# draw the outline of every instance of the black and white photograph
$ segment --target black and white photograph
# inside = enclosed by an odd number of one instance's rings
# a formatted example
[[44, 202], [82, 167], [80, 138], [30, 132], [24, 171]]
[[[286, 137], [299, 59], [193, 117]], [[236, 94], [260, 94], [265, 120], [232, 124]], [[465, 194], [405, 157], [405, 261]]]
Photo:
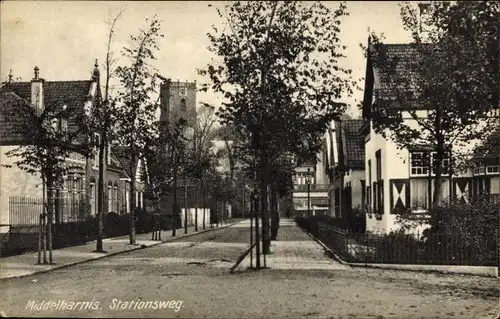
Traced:
[[99, 318], [178, 318], [473, 319], [500, 319], [500, 1], [95, 1], [2, 0], [0, 10], [0, 317]]

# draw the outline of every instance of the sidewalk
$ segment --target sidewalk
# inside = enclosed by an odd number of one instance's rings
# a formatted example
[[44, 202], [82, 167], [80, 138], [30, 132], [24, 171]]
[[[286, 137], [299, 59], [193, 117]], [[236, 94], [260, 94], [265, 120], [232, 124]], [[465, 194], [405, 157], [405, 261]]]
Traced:
[[[325, 255], [323, 247], [319, 244], [306, 233], [297, 226], [293, 219], [281, 219], [278, 233], [277, 240], [271, 242], [271, 254], [265, 256], [265, 263], [266, 267], [274, 270], [327, 270], [348, 269], [349, 267], [338, 262]], [[253, 260], [253, 265], [255, 268], [256, 256], [256, 248], [252, 250], [253, 257], [249, 253], [235, 270], [236, 271], [246, 270], [250, 265], [251, 257]], [[261, 254], [261, 267], [264, 267], [264, 256]], [[245, 221], [249, 226], [249, 221]]]
[[154, 246], [167, 242], [175, 241], [182, 238], [212, 230], [228, 227], [241, 221], [241, 219], [234, 219], [230, 223], [222, 225], [217, 228], [210, 228], [209, 224], [204, 231], [200, 226], [198, 232], [194, 231], [194, 226], [188, 228], [188, 233], [184, 235], [184, 228], [177, 229], [177, 236], [173, 237], [170, 230], [161, 232], [162, 241], [156, 240], [151, 240], [152, 234], [150, 233], [136, 235], [136, 245], [129, 245], [129, 235], [112, 238], [103, 239], [103, 248], [107, 253], [99, 253], [93, 252], [96, 247], [96, 241], [91, 241], [84, 245], [75, 246], [53, 250], [53, 258], [54, 264], [50, 265], [37, 265], [37, 252], [32, 252], [14, 256], [0, 258], [0, 279], [15, 278], [46, 272], [79, 264], [89, 261], [116, 255], [122, 253]]

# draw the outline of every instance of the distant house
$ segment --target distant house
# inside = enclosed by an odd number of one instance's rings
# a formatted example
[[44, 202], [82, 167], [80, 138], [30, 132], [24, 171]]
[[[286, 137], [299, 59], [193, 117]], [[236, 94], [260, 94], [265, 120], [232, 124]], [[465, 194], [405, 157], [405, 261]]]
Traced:
[[[435, 172], [431, 165], [435, 150], [417, 143], [408, 149], [399, 149], [394, 141], [385, 138], [374, 130], [372, 117], [379, 104], [390, 101], [391, 95], [390, 87], [384, 81], [380, 73], [384, 70], [377, 69], [368, 53], [366, 68], [363, 109], [363, 116], [365, 123], [361, 129], [365, 142], [365, 195], [366, 201], [367, 231], [386, 233], [399, 228], [396, 218], [396, 212], [403, 210], [410, 210], [417, 219], [425, 217], [431, 204], [434, 188]], [[442, 197], [454, 200], [469, 201], [471, 197], [478, 195], [482, 192], [499, 193], [498, 186], [499, 168], [498, 153], [491, 153], [490, 158], [484, 160], [482, 165], [474, 169], [459, 171], [453, 170], [450, 175], [450, 157], [443, 160], [443, 172]], [[413, 44], [385, 44], [386, 53], [390, 59], [397, 62], [396, 72], [404, 72], [404, 76], [410, 73], [411, 60], [420, 54]], [[401, 109], [401, 115], [408, 125], [419, 128], [418, 122]], [[418, 117], [424, 118], [428, 112], [415, 104], [415, 111]], [[467, 149], [459, 149], [464, 152], [472, 152], [478, 143], [470, 143]], [[448, 156], [455, 156], [459, 148], [452, 145], [452, 153]], [[424, 225], [416, 230], [421, 231], [428, 226]]]
[[328, 177], [325, 168], [326, 152], [326, 148], [323, 148], [319, 153], [316, 159], [307, 162], [295, 168], [293, 178], [294, 189], [292, 194], [293, 198], [293, 204], [294, 214], [297, 216], [320, 215], [329, 215]]
[[146, 184], [144, 177], [146, 173], [145, 167], [146, 163], [144, 158], [139, 158], [132, 162], [130, 155], [126, 147], [120, 146], [115, 146], [111, 148], [111, 153], [116, 159], [115, 169], [116, 167], [121, 166], [122, 170], [115, 170], [113, 175], [108, 180], [108, 192], [112, 190], [113, 198], [117, 206], [112, 206], [117, 213], [130, 213], [131, 209], [131, 188], [130, 184], [133, 177], [135, 180], [135, 206], [141, 208], [145, 208], [144, 195]]
[[365, 175], [364, 158], [365, 154], [364, 147], [364, 139], [359, 132], [363, 124], [363, 120], [359, 119], [346, 119], [333, 122], [332, 136], [335, 147], [336, 160], [330, 169], [330, 194], [334, 194], [334, 216], [338, 218], [347, 216], [356, 208], [361, 211], [365, 203]]

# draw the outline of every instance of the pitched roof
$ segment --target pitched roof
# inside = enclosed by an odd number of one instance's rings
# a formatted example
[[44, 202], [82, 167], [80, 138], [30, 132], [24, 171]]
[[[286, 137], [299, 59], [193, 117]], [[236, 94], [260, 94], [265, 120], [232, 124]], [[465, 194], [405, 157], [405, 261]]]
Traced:
[[0, 92], [0, 145], [5, 144], [15, 143], [16, 144], [20, 141], [27, 139], [17, 127], [20, 127], [18, 121], [22, 119], [9, 116], [17, 109], [24, 106], [28, 107], [28, 103], [16, 94], [7, 90], [1, 89]]
[[364, 137], [359, 132], [364, 123], [362, 119], [351, 119], [338, 122], [339, 132], [340, 138], [337, 138], [337, 146], [338, 154], [341, 154], [343, 163], [349, 168], [356, 169], [364, 169], [365, 146]]
[[[364, 116], [369, 115], [373, 100], [373, 93], [381, 101], [387, 102], [395, 98], [397, 89], [399, 95], [407, 93], [409, 97], [404, 97], [407, 103], [412, 98], [411, 96], [416, 89], [411, 85], [411, 79], [416, 77], [417, 73], [415, 63], [425, 55], [426, 50], [432, 47], [428, 44], [413, 44], [381, 44], [377, 47], [370, 45], [367, 62], [365, 80], [363, 111]], [[378, 74], [379, 84], [379, 88], [374, 92], [373, 87], [374, 78], [373, 74], [374, 70]], [[415, 103], [416, 108], [421, 106]]]
[[[44, 97], [44, 104], [67, 104], [69, 109], [72, 109], [76, 111], [83, 112], [84, 103], [89, 100], [89, 93], [92, 80], [82, 80], [80, 81], [44, 81], [43, 85]], [[27, 101], [31, 101], [31, 82], [14, 82], [6, 85], [6, 87]]]
[[[80, 124], [73, 119], [75, 119], [84, 114], [84, 106], [86, 102], [90, 100], [90, 91], [92, 80], [81, 80], [79, 81], [44, 81], [43, 84], [44, 99], [43, 101], [44, 105], [51, 105], [57, 107], [67, 106], [69, 111], [72, 115], [73, 120], [70, 120], [69, 125], [70, 130], [77, 130]], [[31, 100], [31, 82], [14, 82], [5, 84], [2, 88], [3, 91], [9, 91], [15, 94], [22, 99], [29, 105]], [[75, 141], [75, 143], [79, 144], [83, 143], [85, 136], [79, 136]], [[99, 90], [96, 94], [100, 94]], [[9, 122], [13, 119], [9, 118]]]

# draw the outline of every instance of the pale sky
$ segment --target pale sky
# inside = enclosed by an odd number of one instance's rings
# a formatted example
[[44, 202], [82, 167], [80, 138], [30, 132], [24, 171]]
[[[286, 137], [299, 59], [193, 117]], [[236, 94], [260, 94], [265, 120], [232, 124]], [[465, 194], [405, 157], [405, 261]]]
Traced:
[[[48, 81], [63, 80], [84, 80], [89, 79], [96, 58], [103, 63], [105, 56], [108, 27], [105, 21], [112, 17], [112, 13], [125, 6], [127, 10], [118, 22], [114, 38], [114, 46], [116, 55], [127, 42], [130, 34], [137, 34], [138, 27], [144, 25], [145, 17], [153, 17], [154, 13], [163, 21], [162, 32], [166, 37], [159, 39], [158, 60], [155, 65], [163, 76], [175, 80], [204, 82], [203, 78], [197, 75], [196, 69], [204, 67], [211, 59], [211, 54], [207, 49], [209, 42], [206, 34], [211, 30], [211, 25], [222, 23], [214, 8], [207, 7], [210, 3], [221, 7], [223, 2], [157, 1], [138, 1], [134, 2], [116, 1], [10, 1], [1, 1], [1, 44], [0, 51], [1, 55], [0, 74], [2, 81], [6, 79], [11, 68], [15, 77], [21, 77], [23, 81], [29, 81], [33, 76], [33, 68], [37, 65], [40, 69], [40, 76]], [[353, 70], [353, 76], [358, 79], [364, 76], [366, 62], [359, 44], [367, 44], [368, 28], [377, 32], [385, 34], [387, 43], [404, 43], [410, 40], [409, 34], [403, 30], [397, 2], [383, 1], [349, 2], [348, 9], [350, 16], [343, 19], [341, 38], [343, 44], [347, 46], [345, 66]], [[217, 103], [213, 95], [198, 93], [198, 101]], [[354, 98], [346, 101], [355, 107], [356, 101], [362, 100], [362, 92], [358, 92]], [[334, 8], [338, 7], [338, 2], [330, 1], [325, 3]]]

